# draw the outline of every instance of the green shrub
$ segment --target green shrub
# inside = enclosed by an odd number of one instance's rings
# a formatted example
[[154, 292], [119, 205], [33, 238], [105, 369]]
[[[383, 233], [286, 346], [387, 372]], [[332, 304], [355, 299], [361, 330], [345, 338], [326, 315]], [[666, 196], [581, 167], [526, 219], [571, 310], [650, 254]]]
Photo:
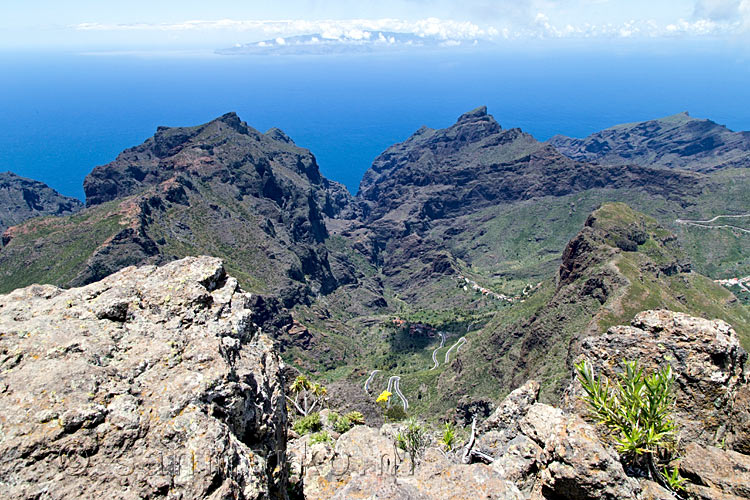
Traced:
[[396, 446], [409, 454], [411, 461], [411, 472], [413, 473], [417, 461], [424, 450], [427, 446], [428, 442], [428, 437], [424, 427], [417, 422], [413, 417], [407, 423], [403, 431], [399, 432], [396, 436]]
[[364, 416], [361, 412], [357, 411], [351, 411], [344, 416], [354, 425], [365, 425], [365, 420]]
[[450, 422], [446, 422], [444, 425], [441, 443], [445, 446], [448, 451], [452, 450], [456, 444], [457, 438], [454, 424]]
[[312, 445], [320, 443], [329, 443], [333, 442], [332, 437], [325, 431], [321, 431], [311, 435], [310, 440], [310, 444]]
[[300, 418], [295, 421], [292, 428], [295, 432], [301, 436], [309, 433], [321, 431], [322, 427], [319, 413], [316, 412]]
[[623, 360], [623, 371], [613, 385], [608, 379], [597, 377], [593, 369], [587, 362], [583, 361], [575, 366], [579, 380], [586, 394], [582, 398], [588, 405], [590, 416], [608, 428], [618, 451], [622, 454], [623, 460], [630, 466], [646, 472], [663, 485], [674, 489], [682, 483], [675, 468], [670, 476], [664, 475], [656, 467], [657, 461], [668, 462], [676, 448], [677, 430], [672, 416], [675, 400], [672, 390], [674, 375], [669, 365], [646, 377], [636, 361]]
[[333, 429], [338, 433], [341, 434], [345, 433], [354, 426], [348, 418], [344, 416], [337, 419], [335, 423], [332, 424]]
[[685, 490], [683, 483], [687, 480], [680, 476], [678, 468], [676, 466], [672, 468], [671, 474], [665, 466], [662, 473], [671, 490], [676, 491], [681, 491]]
[[407, 416], [406, 413], [401, 405], [395, 405], [385, 410], [384, 414], [386, 421], [392, 422], [396, 422], [404, 420]]

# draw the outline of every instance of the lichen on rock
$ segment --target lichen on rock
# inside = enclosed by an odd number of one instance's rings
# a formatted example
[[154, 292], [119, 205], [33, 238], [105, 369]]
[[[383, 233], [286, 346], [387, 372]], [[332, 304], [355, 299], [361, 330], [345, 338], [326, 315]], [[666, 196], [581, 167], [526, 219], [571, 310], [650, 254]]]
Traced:
[[4, 389], [0, 394], [0, 481], [8, 498], [69, 498], [73, 497], [152, 498], [267, 498], [281, 493], [286, 481], [276, 453], [284, 451], [286, 418], [281, 370], [283, 366], [270, 340], [260, 333], [252, 321], [251, 299], [225, 271], [219, 258], [190, 257], [161, 266], [130, 267], [86, 287], [67, 290], [34, 285], [0, 297], [0, 378]]

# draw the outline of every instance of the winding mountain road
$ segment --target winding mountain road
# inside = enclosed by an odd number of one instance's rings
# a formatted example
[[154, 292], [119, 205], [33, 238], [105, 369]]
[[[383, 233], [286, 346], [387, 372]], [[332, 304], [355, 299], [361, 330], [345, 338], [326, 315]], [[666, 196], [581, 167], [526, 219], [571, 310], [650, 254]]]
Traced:
[[399, 385], [401, 377], [399, 376], [392, 376], [389, 380], [388, 387], [388, 391], [391, 392], [391, 386], [393, 390], [392, 393], [398, 396], [402, 400], [404, 412], [408, 410], [408, 401], [401, 391]]
[[[401, 376], [390, 376], [387, 385], [387, 391], [394, 395], [398, 396], [401, 400], [403, 405], [404, 411], [407, 411], [409, 407], [409, 402], [400, 389], [400, 384]], [[447, 337], [444, 332], [438, 332], [441, 336], [440, 346], [433, 350], [432, 357], [434, 365], [430, 370], [437, 368], [439, 364], [437, 357], [438, 350], [444, 347]], [[465, 337], [461, 337], [458, 341], [449, 348], [445, 355], [445, 363], [449, 363], [449, 355], [454, 349], [457, 354], [460, 349], [467, 341]], [[370, 387], [376, 374], [382, 370], [375, 370], [371, 371], [364, 384], [364, 391], [370, 396]], [[391, 402], [389, 398], [388, 405], [390, 407]]]
[[446, 334], [443, 332], [438, 332], [441, 336], [441, 341], [440, 346], [433, 351], [432, 355], [432, 359], [434, 363], [434, 366], [429, 370], [433, 370], [438, 367], [439, 363], [437, 359], [437, 354], [438, 350], [444, 347], [446, 338]]
[[707, 220], [698, 220], [676, 219], [675, 223], [711, 229], [725, 228], [728, 229], [735, 230], [750, 234], [750, 229], [740, 227], [729, 224], [714, 224], [718, 219], [727, 218], [725, 219], [740, 218], [750, 218], [750, 214], [741, 214], [739, 215], [719, 215]]
[[364, 389], [367, 394], [370, 395], [369, 388], [370, 385], [376, 373], [381, 371], [376, 369], [371, 372], [369, 376], [364, 385]]
[[449, 361], [449, 356], [451, 352], [455, 349], [457, 354], [461, 346], [463, 346], [466, 342], [466, 337], [462, 337], [446, 352], [445, 357], [445, 363], [447, 364]]

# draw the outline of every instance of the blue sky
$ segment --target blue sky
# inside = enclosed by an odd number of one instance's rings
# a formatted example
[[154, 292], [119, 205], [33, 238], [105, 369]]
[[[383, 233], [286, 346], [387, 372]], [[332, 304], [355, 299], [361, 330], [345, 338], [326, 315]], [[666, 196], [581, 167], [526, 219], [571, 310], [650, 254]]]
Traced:
[[51, 49], [99, 50], [137, 48], [214, 48], [272, 38], [327, 31], [334, 34], [368, 29], [424, 33], [447, 38], [478, 38], [496, 41], [538, 39], [583, 38], [613, 40], [631, 38], [659, 39], [670, 38], [745, 40], [750, 29], [750, 0], [466, 0], [460, 1], [434, 0], [335, 0], [294, 0], [281, 2], [224, 0], [130, 0], [126, 2], [90, 0], [0, 0], [0, 49]]

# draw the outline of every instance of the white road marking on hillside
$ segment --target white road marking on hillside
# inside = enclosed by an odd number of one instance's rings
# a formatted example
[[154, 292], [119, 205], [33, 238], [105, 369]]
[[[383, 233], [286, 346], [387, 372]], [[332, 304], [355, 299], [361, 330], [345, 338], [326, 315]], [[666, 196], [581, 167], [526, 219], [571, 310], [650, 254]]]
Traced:
[[446, 338], [446, 334], [443, 332], [438, 332], [441, 336], [441, 341], [440, 346], [433, 351], [432, 355], [432, 359], [434, 363], [434, 366], [429, 370], [433, 370], [438, 367], [439, 363], [437, 359], [437, 354], [438, 350], [444, 347], [445, 342]]
[[370, 374], [364, 385], [364, 389], [367, 394], [370, 395], [369, 388], [369, 386], [373, 379], [375, 374], [381, 370], [373, 370]]
[[449, 361], [449, 356], [450, 352], [454, 349], [456, 349], [456, 354], [462, 345], [463, 346], [466, 342], [466, 337], [462, 337], [446, 352], [445, 357], [445, 363], [447, 364]]
[[401, 391], [399, 385], [401, 377], [399, 376], [392, 376], [389, 380], [389, 391], [390, 393], [391, 383], [393, 387], [393, 394], [396, 394], [402, 400], [404, 411], [408, 410], [408, 401]]
[[745, 218], [750, 217], [750, 214], [741, 214], [739, 215], [719, 215], [707, 220], [699, 220], [677, 219], [675, 222], [679, 224], [690, 225], [696, 227], [700, 227], [710, 229], [719, 229], [724, 228], [732, 230], [735, 230], [750, 234], [750, 230], [729, 224], [722, 224], [714, 225], [713, 223], [722, 218]]

